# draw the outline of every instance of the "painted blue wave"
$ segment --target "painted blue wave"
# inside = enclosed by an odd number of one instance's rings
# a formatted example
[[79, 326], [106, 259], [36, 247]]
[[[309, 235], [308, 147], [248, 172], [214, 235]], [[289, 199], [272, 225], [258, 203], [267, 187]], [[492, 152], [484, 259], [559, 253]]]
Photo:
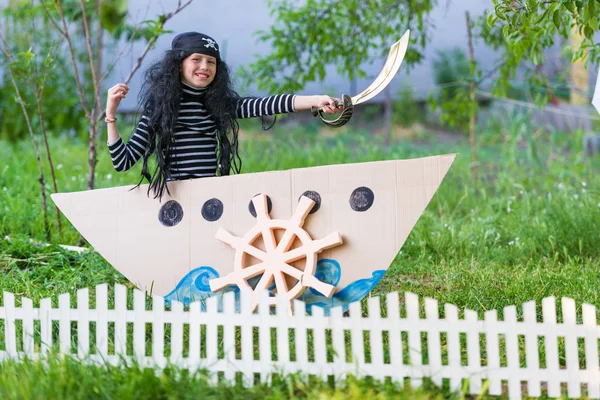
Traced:
[[[176, 300], [187, 305], [191, 302], [200, 300], [204, 309], [203, 300], [209, 297], [216, 296], [222, 297], [225, 292], [233, 291], [236, 295], [236, 309], [240, 309], [237, 303], [239, 299], [239, 287], [231, 286], [217, 293], [213, 293], [210, 289], [209, 281], [220, 276], [214, 268], [207, 266], [202, 266], [189, 272], [170, 293], [165, 296], [165, 303], [170, 307], [171, 301]], [[332, 307], [341, 306], [346, 310], [349, 304], [361, 300], [377, 285], [385, 273], [385, 270], [378, 270], [373, 272], [372, 277], [355, 281], [351, 283], [342, 290], [336, 293], [329, 299], [311, 287], [303, 293], [299, 299], [305, 302], [309, 311], [314, 306], [323, 307], [327, 314]], [[322, 282], [335, 286], [340, 282], [342, 270], [339, 263], [332, 259], [323, 259], [318, 261], [316, 268], [315, 275]], [[262, 275], [247, 280], [251, 287], [255, 287]], [[275, 289], [275, 282], [269, 286], [269, 290]], [[221, 301], [218, 308], [222, 307]]]
[[[341, 269], [340, 265], [336, 260], [328, 259], [323, 259], [318, 261], [316, 266], [315, 273], [315, 277], [319, 280], [323, 282], [333, 286], [337, 286], [341, 278]], [[304, 301], [303, 298], [306, 293], [310, 291], [313, 294], [318, 296], [325, 297], [315, 289], [309, 287], [300, 298]], [[307, 295], [306, 298], [310, 298]]]
[[[358, 280], [351, 283], [343, 289], [335, 294], [330, 298], [325, 297], [317, 291], [312, 289], [305, 291], [299, 299], [305, 302], [308, 312], [314, 306], [323, 307], [327, 316], [332, 307], [342, 306], [345, 312], [348, 308], [349, 304], [360, 300], [366, 296], [379, 282], [386, 272], [385, 270], [377, 270], [373, 272], [372, 277]], [[334, 284], [327, 281], [328, 277], [326, 274], [326, 279], [322, 279], [324, 282]], [[339, 266], [334, 260], [326, 260], [335, 262]], [[327, 267], [331, 267], [329, 264]], [[339, 278], [336, 280], [339, 282]]]
[[195, 301], [201, 301], [201, 306], [203, 310], [205, 309], [204, 300], [210, 297], [231, 291], [236, 292], [236, 300], [238, 297], [239, 290], [237, 286], [230, 286], [218, 293], [213, 293], [210, 288], [209, 281], [220, 276], [214, 268], [207, 266], [203, 266], [192, 270], [184, 276], [184, 277], [171, 292], [164, 297], [166, 305], [170, 307], [171, 301], [180, 301], [186, 306]]

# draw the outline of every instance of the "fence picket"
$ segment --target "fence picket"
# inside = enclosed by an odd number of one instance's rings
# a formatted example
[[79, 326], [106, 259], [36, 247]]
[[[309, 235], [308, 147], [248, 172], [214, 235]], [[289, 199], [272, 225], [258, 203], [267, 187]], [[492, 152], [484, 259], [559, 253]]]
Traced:
[[[289, 328], [289, 319], [290, 315], [289, 310], [290, 304], [288, 299], [284, 296], [277, 296], [276, 305], [277, 322], [278, 326], [276, 335], [277, 339], [277, 357], [278, 365], [283, 368], [290, 363]], [[285, 373], [289, 371], [281, 371]]]
[[481, 356], [479, 334], [477, 327], [477, 323], [478, 317], [476, 312], [472, 310], [465, 310], [465, 317], [467, 348], [467, 359], [468, 369], [470, 373], [469, 380], [469, 389], [471, 394], [480, 394], [482, 390], [482, 380], [479, 372], [481, 371]]
[[70, 312], [70, 295], [67, 293], [59, 295], [59, 334], [60, 352], [63, 354], [70, 354], [71, 350], [71, 330], [70, 323], [71, 325]]
[[127, 287], [116, 283], [115, 288], [115, 341], [114, 346], [115, 350], [115, 354], [120, 355], [118, 354], [127, 355], [127, 320], [126, 316], [127, 312]]
[[555, 332], [557, 327], [556, 306], [554, 297], [544, 298], [542, 302], [542, 313], [543, 321], [546, 326], [546, 332], [553, 332], [544, 334], [544, 340], [546, 356], [546, 364], [548, 395], [551, 397], [558, 397], [561, 395], [559, 370], [558, 347], [558, 341]]
[[517, 321], [516, 306], [509, 306], [504, 308], [504, 316], [505, 328], [504, 333], [506, 345], [506, 355], [508, 375], [508, 391], [509, 399], [521, 399], [521, 385], [519, 372], [520, 366], [519, 351], [517, 331]]
[[442, 386], [442, 376], [441, 372], [442, 364], [441, 350], [440, 333], [438, 329], [439, 317], [438, 302], [428, 297], [425, 301], [425, 312], [426, 318], [430, 323], [429, 328], [427, 331], [427, 343], [429, 366], [429, 370], [428, 374], [434, 383], [440, 387]]
[[[408, 342], [409, 358], [411, 366], [417, 371], [422, 364], [422, 354], [421, 331], [418, 329], [408, 329]], [[412, 293], [408, 293], [405, 295], [406, 307], [406, 317], [408, 326], [419, 326], [420, 319], [419, 314], [419, 301], [418, 296]], [[412, 377], [410, 381], [414, 388], [422, 385], [422, 378], [418, 377]]]
[[[449, 369], [450, 387], [451, 391], [457, 391], [461, 389], [462, 383], [460, 345], [459, 331], [457, 330], [448, 329], [446, 333], [447, 339], [448, 365]], [[449, 304], [444, 304], [445, 318], [447, 322], [447, 326], [459, 326], [458, 314], [458, 310], [456, 306]]]
[[[500, 358], [499, 335], [498, 319], [496, 310], [489, 310], [484, 313], [484, 323], [486, 335], [487, 368], [485, 369], [489, 376], [499, 376], [498, 372], [500, 371]], [[502, 394], [502, 389], [501, 380], [498, 378], [495, 379], [491, 378], [489, 386], [489, 394], [491, 395], [498, 396]]]
[[138, 363], [143, 364], [146, 352], [146, 300], [145, 293], [136, 289], [134, 292], [134, 311], [133, 346], [134, 356]]
[[[204, 321], [206, 321], [205, 328], [205, 334], [206, 334], [204, 343], [206, 358], [206, 365], [215, 368], [218, 364], [218, 324], [214, 322], [210, 324], [210, 321], [218, 321], [218, 302], [219, 300], [217, 296], [206, 298], [206, 311], [203, 313]], [[210, 378], [212, 383], [216, 382], [216, 377], [213, 373]]]
[[383, 351], [383, 338], [382, 336], [383, 332], [381, 328], [381, 314], [380, 297], [372, 297], [368, 299], [368, 317], [370, 322], [369, 325], [369, 345], [371, 358], [370, 362], [372, 366], [371, 370], [374, 377], [381, 379], [385, 378], [385, 373]]
[[343, 323], [344, 325], [343, 307], [333, 307], [330, 312], [331, 330], [333, 357], [333, 364], [331, 368], [335, 371], [343, 370], [346, 359], [346, 354]]
[[50, 350], [52, 346], [52, 321], [51, 316], [52, 306], [51, 299], [47, 298], [40, 301], [40, 334], [41, 338], [40, 351], [42, 356], [46, 356]]
[[588, 396], [591, 398], [600, 398], [600, 370], [598, 350], [598, 334], [596, 322], [597, 320], [596, 308], [594, 306], [587, 304], [583, 304], [582, 309], [582, 321], [585, 328], [585, 339], [586, 381], [588, 385]]
[[234, 367], [236, 358], [235, 337], [235, 326], [234, 322], [235, 310], [235, 292], [226, 292], [223, 298], [223, 311], [233, 317], [223, 319], [224, 322], [223, 327], [223, 338], [224, 360], [226, 361], [225, 368], [225, 378], [230, 382], [235, 382], [235, 371]]
[[34, 319], [33, 302], [31, 299], [23, 297], [22, 299], [22, 303], [23, 341], [23, 351], [25, 355], [31, 358], [34, 356], [35, 347], [34, 334]]
[[176, 301], [172, 301], [171, 304], [171, 339], [170, 341], [171, 345], [170, 362], [176, 365], [181, 365], [183, 358], [183, 320], [184, 316], [183, 311], [183, 303]]
[[401, 336], [401, 324], [399, 302], [399, 296], [398, 292], [387, 293], [386, 299], [387, 311], [389, 326], [389, 348], [391, 369], [394, 373], [394, 378], [400, 380], [406, 376], [404, 363], [403, 360], [403, 346]]
[[363, 320], [361, 308], [361, 304], [358, 302], [354, 302], [349, 305], [349, 313], [352, 318], [351, 321], [352, 325], [350, 334], [351, 340], [352, 363], [355, 367], [357, 376], [360, 376], [364, 374], [365, 358], [363, 328], [365, 325], [362, 320]]
[[86, 358], [90, 353], [90, 330], [89, 316], [90, 312], [89, 303], [89, 289], [87, 288], [77, 290], [77, 339], [78, 351], [77, 353], [80, 358]]
[[188, 368], [193, 369], [200, 367], [200, 339], [201, 341], [200, 332], [200, 311], [201, 301], [195, 301], [190, 303], [189, 312], [189, 356], [187, 362]]
[[324, 324], [324, 309], [320, 307], [312, 307], [312, 315], [310, 318], [313, 331], [313, 342], [314, 364], [317, 368], [316, 375], [325, 381], [327, 378], [327, 371], [328, 373], [326, 340]]
[[581, 389], [579, 361], [577, 337], [576, 308], [574, 300], [569, 298], [561, 298], [562, 310], [562, 317], [565, 328], [565, 342], [566, 366], [568, 374], [567, 389], [567, 395], [571, 398], [577, 398], [581, 397]]
[[[401, 318], [398, 292], [386, 295], [387, 317], [382, 317], [380, 299], [376, 297], [368, 299], [368, 317], [362, 317], [360, 301], [350, 304], [350, 317], [343, 316], [341, 307], [333, 308], [326, 316], [322, 308], [313, 305], [310, 317], [303, 302], [294, 299], [292, 315], [288, 309], [288, 300], [282, 296], [277, 298], [275, 310], [270, 305], [268, 291], [260, 294], [258, 314], [251, 310], [252, 295], [241, 290], [239, 304], [233, 292], [207, 299], [205, 308], [197, 300], [185, 311], [182, 303], [173, 301], [169, 310], [165, 310], [164, 297], [152, 297], [152, 311], [146, 311], [146, 294], [138, 290], [133, 291], [133, 311], [127, 309], [127, 288], [121, 285], [114, 285], [115, 301], [114, 310], [108, 308], [108, 288], [105, 284], [96, 286], [96, 308], [89, 310], [89, 289], [77, 290], [77, 309], [71, 309], [69, 293], [58, 295], [58, 308], [53, 309], [51, 299], [41, 299], [39, 309], [34, 308], [32, 300], [21, 297], [21, 307], [15, 307], [14, 295], [4, 291], [4, 306], [0, 308], [0, 319], [3, 323], [6, 350], [1, 357], [46, 356], [53, 343], [53, 321], [57, 321], [60, 354], [70, 354], [77, 337], [77, 355], [84, 359], [90, 352], [90, 322], [95, 322], [97, 356], [91, 360], [116, 362], [127, 353], [127, 343], [133, 344], [133, 355], [141, 365], [162, 368], [168, 363], [165, 354], [165, 322], [170, 324], [170, 362], [192, 370], [201, 367], [211, 370], [214, 383], [217, 371], [232, 382], [240, 372], [245, 386], [253, 385], [255, 373], [264, 382], [270, 382], [273, 372], [312, 374], [324, 379], [331, 375], [338, 379], [349, 373], [381, 380], [389, 376], [397, 382], [409, 376], [413, 386], [420, 385], [424, 376], [431, 377], [434, 383], [441, 386], [444, 379], [449, 379], [451, 390], [461, 390], [463, 378], [470, 379], [469, 393], [475, 395], [483, 391], [483, 378], [489, 381], [489, 394], [493, 396], [507, 394], [510, 399], [522, 398], [523, 381], [529, 397], [540, 397], [543, 383], [548, 386], [548, 398], [558, 398], [561, 394], [561, 383], [566, 383], [568, 397], [580, 397], [585, 383], [589, 398], [600, 399], [600, 364], [598, 342], [600, 334], [595, 306], [582, 304], [582, 324], [578, 324], [574, 299], [561, 298], [562, 324], [557, 322], [555, 297], [542, 299], [542, 322], [537, 322], [536, 304], [532, 301], [523, 304], [523, 322], [517, 321], [517, 306], [505, 307], [503, 321], [498, 321], [496, 310], [485, 311], [483, 320], [479, 322], [476, 311], [465, 310], [465, 319], [459, 319], [457, 306], [444, 304], [445, 318], [440, 319], [437, 300], [424, 298], [425, 317], [419, 315], [419, 297], [410, 293], [405, 295], [406, 317]], [[152, 357], [146, 356], [146, 323], [152, 324]], [[114, 356], [108, 356], [109, 322], [114, 324]], [[546, 358], [544, 368], [540, 366], [538, 338], [543, 336]], [[565, 367], [559, 364], [559, 336], [564, 336]], [[189, 352], [184, 358], [184, 326], [189, 323]], [[586, 367], [580, 366], [579, 345], [579, 338], [583, 338]], [[466, 335], [466, 365], [461, 358], [461, 334]], [[37, 319], [40, 325], [40, 348], [37, 354], [35, 331]], [[402, 332], [406, 332], [408, 339], [407, 355], [403, 353]], [[275, 363], [271, 339], [275, 329], [277, 361]], [[255, 360], [254, 330], [258, 331], [258, 359]], [[22, 337], [17, 338], [18, 321], [22, 321]], [[236, 329], [240, 326], [240, 343], [236, 346]], [[485, 340], [485, 359], [480, 347], [482, 336]], [[447, 349], [448, 361], [446, 366], [441, 351]], [[508, 393], [503, 393], [502, 383], [508, 381]], [[347, 345], [353, 360], [346, 362]], [[127, 323], [133, 322], [133, 333], [127, 331]], [[421, 343], [423, 333], [427, 339], [426, 350]], [[206, 327], [206, 340], [202, 340], [202, 325]], [[506, 357], [506, 366], [501, 366], [501, 356]], [[223, 334], [221, 351], [219, 325]], [[524, 337], [524, 347], [520, 347], [520, 337]], [[76, 329], [72, 331], [71, 322], [76, 321]], [[504, 337], [505, 346], [501, 346], [500, 335]], [[446, 342], [442, 341], [441, 332], [445, 332]], [[306, 340], [311, 330], [312, 342]], [[366, 362], [366, 349], [371, 358]], [[346, 343], [346, 331], [351, 341]], [[406, 356], [410, 364], [403, 364]], [[426, 362], [422, 357], [427, 350]]]
[[165, 350], [165, 332], [164, 309], [165, 306], [164, 299], [158, 296], [152, 296], [152, 319], [150, 322], [152, 322], [152, 357], [155, 364], [156, 365], [162, 368], [166, 365]]
[[301, 328], [310, 326], [310, 323], [307, 317], [306, 308], [304, 303], [295, 299], [293, 307], [294, 311], [295, 333], [295, 343], [296, 363], [298, 371], [307, 371], [310, 367], [308, 356], [308, 346], [307, 329]]
[[251, 304], [253, 294], [248, 290], [240, 290], [240, 317], [238, 322], [241, 330], [241, 340], [242, 374], [242, 378], [243, 384], [247, 387], [254, 385], [254, 357], [253, 334], [255, 315], [253, 315]]
[[96, 287], [96, 343], [97, 353], [102, 360], [107, 360], [108, 352], [108, 289], [106, 284], [102, 284]]
[[269, 373], [273, 362], [273, 355], [271, 351], [270, 310], [269, 292], [266, 290], [261, 290], [259, 297], [259, 305], [258, 310], [260, 318], [259, 321], [259, 355], [261, 367], [260, 374], [260, 378], [261, 382], [268, 384], [272, 378]]
[[541, 385], [537, 375], [532, 372], [538, 371], [540, 367], [538, 349], [538, 336], [535, 332], [535, 327], [537, 323], [536, 316], [536, 304], [533, 300], [523, 305], [523, 313], [524, 325], [526, 328], [525, 339], [526, 363], [527, 371], [530, 373], [527, 385], [528, 396], [533, 397], [537, 397], [541, 396]]
[[5, 320], [5, 338], [6, 352], [8, 357], [14, 357], [17, 355], [17, 351], [16, 340], [13, 339], [16, 338], [15, 313], [15, 298], [13, 294], [8, 292], [4, 292], [4, 307], [6, 315]]

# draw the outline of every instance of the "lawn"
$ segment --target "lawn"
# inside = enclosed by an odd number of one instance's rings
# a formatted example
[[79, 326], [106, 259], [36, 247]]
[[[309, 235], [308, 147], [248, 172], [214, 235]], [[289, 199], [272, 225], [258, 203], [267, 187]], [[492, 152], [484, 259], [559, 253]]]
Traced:
[[[474, 182], [471, 170], [471, 153], [467, 137], [427, 133], [397, 138], [388, 146], [381, 137], [360, 130], [342, 129], [338, 135], [323, 135], [316, 129], [287, 128], [281, 125], [270, 134], [245, 134], [241, 146], [244, 173], [340, 163], [410, 158], [452, 153], [459, 153], [454, 164], [385, 276], [371, 295], [407, 291], [437, 299], [440, 304], [449, 303], [477, 311], [482, 318], [484, 311], [505, 307], [550, 296], [574, 298], [579, 307], [583, 302], [600, 306], [598, 295], [600, 245], [597, 241], [600, 224], [599, 161], [585, 156], [582, 147], [582, 133], [570, 134], [530, 127], [527, 118], [513, 115], [498, 119], [478, 129], [478, 180]], [[52, 236], [46, 237], [40, 197], [37, 166], [29, 141], [14, 144], [0, 142], [0, 156], [5, 161], [0, 170], [0, 230], [4, 239], [0, 241], [0, 287], [4, 290], [32, 298], [34, 302], [66, 292], [73, 294], [80, 288], [115, 282], [131, 285], [98, 255], [92, 252], [83, 254], [71, 253], [56, 246], [40, 247], [34, 243], [48, 241], [53, 244], [76, 244], [80, 235], [62, 218], [62, 236], [57, 233], [55, 210], [50, 199], [48, 212]], [[86, 189], [87, 157], [86, 140], [56, 138], [51, 141], [59, 191], [73, 191]], [[303, 392], [293, 389], [298, 382], [291, 379], [278, 386], [262, 387], [258, 393], [276, 398], [283, 389], [283, 397], [293, 394], [303, 398], [359, 398], [360, 391], [375, 390], [384, 396], [397, 394], [390, 385], [385, 389], [366, 381], [351, 382], [332, 390], [324, 382]], [[100, 188], [136, 183], [139, 179], [139, 166], [127, 173], [117, 173], [113, 169], [105, 147], [100, 143], [96, 186]], [[99, 390], [112, 390], [122, 382], [110, 368], [81, 368], [86, 371], [68, 372], [69, 377], [87, 373], [81, 380], [81, 393], [93, 393], [92, 376], [97, 376]], [[7, 376], [8, 371], [26, 377], [23, 381], [33, 397], [39, 366], [6, 364], [0, 376]], [[167, 374], [157, 383], [162, 389], [183, 384], [195, 391], [204, 385], [199, 378], [178, 374], [176, 378]], [[8, 390], [15, 382], [5, 377], [0, 383], [2, 397], [21, 397]], [[236, 397], [235, 388], [216, 389], [215, 396]], [[54, 365], [56, 372], [75, 367], [65, 360]], [[442, 395], [434, 390], [411, 395], [426, 397]], [[142, 380], [143, 371], [132, 372]], [[46, 188], [52, 189], [46, 172]], [[100, 392], [96, 397], [108, 397]], [[147, 378], [150, 386], [154, 378]]]

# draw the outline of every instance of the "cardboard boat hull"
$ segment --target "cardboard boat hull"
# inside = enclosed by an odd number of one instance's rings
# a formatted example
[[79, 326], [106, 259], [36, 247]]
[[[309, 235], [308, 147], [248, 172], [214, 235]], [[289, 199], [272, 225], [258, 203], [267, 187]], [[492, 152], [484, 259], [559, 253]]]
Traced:
[[169, 182], [169, 194], [160, 201], [147, 194], [147, 184], [132, 189], [134, 185], [52, 195], [53, 201], [85, 239], [115, 268], [140, 289], [175, 300], [188, 301], [212, 295], [208, 283], [214, 277], [222, 277], [232, 272], [236, 250], [214, 237], [220, 227], [241, 238], [257, 223], [249, 205], [256, 194], [267, 194], [270, 204], [270, 218], [288, 220], [293, 214], [301, 196], [307, 193], [320, 199], [301, 227], [316, 241], [335, 231], [341, 234], [344, 243], [318, 254], [317, 277], [336, 286], [334, 297], [326, 298], [310, 288], [300, 298], [308, 303], [327, 307], [359, 300], [377, 284], [394, 259], [440, 185], [457, 155], [451, 154], [421, 158], [332, 165]]

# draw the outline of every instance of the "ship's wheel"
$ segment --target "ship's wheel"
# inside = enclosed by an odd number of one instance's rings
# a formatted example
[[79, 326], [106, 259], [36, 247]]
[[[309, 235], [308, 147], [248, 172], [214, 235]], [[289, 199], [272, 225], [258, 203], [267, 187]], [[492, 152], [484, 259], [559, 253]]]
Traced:
[[[210, 280], [210, 288], [214, 293], [230, 285], [236, 285], [241, 289], [254, 290], [253, 311], [257, 308], [260, 289], [268, 289], [274, 279], [276, 293], [286, 295], [290, 302], [290, 310], [292, 301], [300, 296], [306, 288], [313, 288], [327, 297], [332, 297], [336, 287], [320, 281], [315, 277], [315, 272], [318, 256], [321, 251], [342, 244], [342, 238], [338, 232], [333, 232], [319, 240], [313, 240], [302, 227], [305, 219], [314, 205], [314, 201], [302, 195], [296, 210], [289, 220], [271, 219], [267, 210], [267, 195], [261, 194], [252, 199], [256, 213], [257, 222], [244, 237], [237, 237], [222, 228], [218, 230], [215, 237], [223, 242], [228, 244], [236, 250], [234, 261], [234, 271], [223, 277]], [[262, 276], [254, 288], [247, 281], [262, 274]], [[296, 267], [295, 263], [305, 261], [303, 268]], [[270, 304], [275, 305], [276, 299], [271, 297]]]

